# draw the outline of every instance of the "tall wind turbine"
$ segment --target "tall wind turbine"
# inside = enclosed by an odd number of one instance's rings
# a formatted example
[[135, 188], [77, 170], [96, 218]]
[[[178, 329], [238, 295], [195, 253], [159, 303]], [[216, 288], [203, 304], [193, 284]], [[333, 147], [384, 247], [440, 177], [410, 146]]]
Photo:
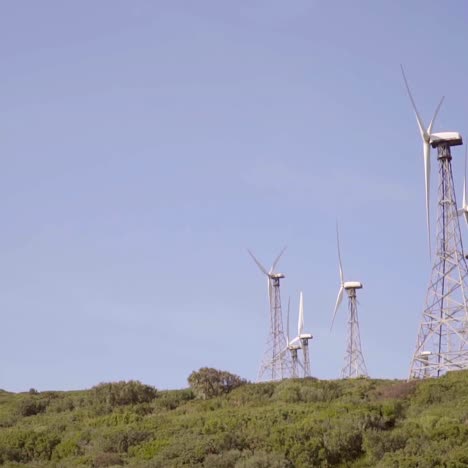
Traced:
[[[468, 336], [466, 326], [468, 314], [467, 302], [468, 282], [468, 268], [464, 255], [453, 180], [451, 147], [463, 144], [462, 136], [457, 132], [432, 133], [432, 126], [440, 106], [440, 102], [427, 131], [418, 112], [402, 67], [403, 78], [416, 116], [417, 123], [423, 140], [423, 151], [426, 168], [430, 165], [430, 147], [437, 148], [439, 165], [438, 207], [436, 237], [436, 246], [431, 277], [427, 292], [425, 305], [410, 369], [410, 379], [417, 378], [436, 377], [450, 370], [464, 369], [468, 368]], [[426, 202], [429, 195], [426, 190]]]
[[[298, 321], [298, 334], [294, 339], [290, 340], [289, 325], [289, 303], [288, 303], [287, 326], [287, 346], [284, 348], [283, 353], [289, 350], [292, 360], [291, 377], [294, 378], [298, 377], [298, 367], [301, 367], [303, 371], [303, 377], [311, 377], [309, 350], [309, 341], [314, 337], [308, 333], [304, 333], [304, 315], [303, 294], [300, 292]], [[298, 358], [298, 350], [302, 348], [303, 362], [301, 363]]]
[[290, 333], [289, 329], [290, 319], [289, 315], [290, 311], [290, 297], [288, 301], [287, 318], [287, 343], [285, 351], [288, 350], [291, 356], [291, 378], [298, 378], [298, 367], [299, 363], [298, 356], [298, 351], [301, 347], [293, 342], [296, 340], [290, 340]]
[[248, 252], [259, 268], [262, 273], [266, 275], [268, 284], [268, 292], [270, 311], [270, 327], [264, 357], [262, 361], [258, 375], [258, 380], [278, 380], [287, 377], [291, 367], [288, 354], [282, 352], [286, 339], [283, 329], [282, 313], [280, 289], [280, 280], [285, 277], [282, 273], [276, 272], [276, 267], [280, 259], [286, 248], [285, 246], [274, 261], [269, 271], [260, 263], [249, 249]]
[[301, 345], [303, 357], [303, 363], [304, 377], [310, 377], [311, 375], [310, 365], [309, 346], [309, 341], [314, 337], [308, 333], [304, 333], [304, 309], [303, 294], [301, 290], [300, 295], [299, 304], [298, 327], [298, 334], [296, 338], [291, 342], [293, 343], [299, 341]]
[[334, 311], [331, 327], [332, 328], [339, 308], [343, 298], [344, 290], [348, 295], [348, 333], [344, 367], [342, 368], [341, 375], [342, 378], [354, 378], [364, 376], [368, 376], [364, 358], [362, 353], [360, 335], [358, 315], [357, 305], [356, 290], [363, 287], [362, 282], [352, 281], [344, 281], [344, 277], [341, 258], [339, 238], [338, 225], [336, 228], [338, 256], [339, 261], [340, 283], [340, 287], [337, 298]]
[[468, 146], [465, 146], [465, 158], [464, 179], [463, 190], [462, 207], [458, 211], [459, 216], [463, 215], [466, 223], [468, 226], [468, 208], [466, 190], [467, 190], [466, 185], [467, 160], [468, 148]]

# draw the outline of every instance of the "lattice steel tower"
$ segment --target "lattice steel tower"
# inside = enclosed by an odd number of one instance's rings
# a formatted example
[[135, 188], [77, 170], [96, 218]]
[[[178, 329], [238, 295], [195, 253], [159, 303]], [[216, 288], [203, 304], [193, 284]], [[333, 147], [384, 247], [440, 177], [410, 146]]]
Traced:
[[444, 98], [440, 100], [429, 126], [426, 128], [417, 109], [402, 66], [402, 72], [405, 83], [415, 114], [423, 145], [427, 226], [429, 242], [429, 250], [431, 250], [430, 212], [429, 208], [430, 170], [431, 163], [430, 154], [431, 146], [438, 150], [439, 174], [438, 205], [436, 240], [436, 249], [430, 282], [426, 296], [426, 301], [417, 339], [416, 347], [411, 364], [409, 378], [437, 377], [447, 371], [468, 368], [467, 285], [468, 269], [464, 255], [458, 215], [454, 186], [451, 162], [451, 147], [463, 144], [462, 137], [458, 132], [448, 132], [432, 133], [432, 127]]
[[288, 377], [291, 372], [291, 358], [289, 353], [284, 353], [284, 346], [287, 342], [283, 328], [282, 311], [280, 289], [280, 282], [285, 276], [281, 273], [274, 272], [279, 260], [286, 248], [284, 248], [277, 257], [268, 272], [263, 266], [249, 250], [249, 253], [261, 271], [267, 276], [268, 286], [268, 293], [270, 309], [270, 328], [267, 340], [264, 356], [258, 374], [258, 381], [267, 380], [279, 380]]
[[461, 136], [455, 133], [431, 134], [431, 146], [438, 149], [439, 173], [438, 207], [436, 242], [436, 249], [431, 278], [426, 298], [426, 303], [420, 327], [415, 351], [410, 370], [410, 378], [437, 377], [449, 370], [464, 369], [468, 368], [467, 288], [468, 267], [464, 255], [455, 195], [451, 162], [451, 146], [463, 144]]
[[357, 285], [349, 286], [348, 282], [344, 282], [344, 288], [348, 295], [348, 336], [344, 367], [342, 369], [341, 374], [341, 378], [356, 378], [368, 375], [362, 351], [361, 345], [359, 325], [357, 306], [356, 289], [362, 289], [362, 283], [358, 283]]
[[303, 353], [303, 365], [304, 377], [310, 377], [311, 375], [310, 363], [309, 348], [309, 341], [312, 337], [308, 338], [301, 338], [301, 346]]
[[338, 225], [336, 226], [337, 246], [339, 263], [340, 283], [340, 287], [337, 298], [334, 311], [331, 327], [332, 329], [336, 315], [343, 298], [344, 290], [348, 295], [348, 330], [347, 345], [345, 357], [345, 364], [341, 372], [341, 378], [348, 378], [367, 377], [368, 375], [362, 351], [361, 344], [357, 305], [356, 290], [363, 287], [362, 283], [358, 281], [344, 281], [344, 277], [341, 258], [340, 246], [338, 229]]

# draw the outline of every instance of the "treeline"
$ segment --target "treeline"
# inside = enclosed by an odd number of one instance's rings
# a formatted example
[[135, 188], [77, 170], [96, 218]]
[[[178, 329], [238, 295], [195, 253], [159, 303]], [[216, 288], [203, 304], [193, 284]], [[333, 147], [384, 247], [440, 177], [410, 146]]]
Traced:
[[203, 367], [188, 377], [190, 388], [172, 391], [162, 391], [135, 381], [100, 384], [87, 391], [71, 392], [38, 392], [32, 389], [28, 393], [16, 394], [0, 391], [0, 463], [6, 466], [104, 467], [109, 466], [162, 467], [194, 466], [212, 468], [259, 467], [327, 467], [338, 466], [361, 467], [468, 467], [468, 372], [453, 372], [441, 378], [419, 382], [386, 381], [365, 379], [333, 381], [320, 381], [315, 379], [289, 380], [273, 383], [252, 384], [231, 373]]

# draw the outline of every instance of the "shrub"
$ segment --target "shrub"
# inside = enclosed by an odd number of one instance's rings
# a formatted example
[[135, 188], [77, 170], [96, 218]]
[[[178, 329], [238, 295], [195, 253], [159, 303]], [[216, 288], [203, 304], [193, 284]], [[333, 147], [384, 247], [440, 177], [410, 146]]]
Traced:
[[291, 462], [284, 457], [284, 456], [280, 454], [262, 451], [257, 451], [251, 456], [243, 460], [241, 460], [234, 466], [237, 468], [288, 468], [292, 467]]
[[235, 468], [236, 462], [240, 459], [242, 454], [239, 450], [230, 450], [220, 454], [208, 454], [203, 464], [203, 468]]
[[397, 429], [393, 431], [387, 431], [369, 430], [365, 432], [363, 446], [369, 458], [373, 462], [379, 462], [385, 454], [388, 453], [397, 451], [405, 447], [407, 438], [407, 433]]
[[18, 415], [24, 417], [33, 416], [44, 412], [48, 405], [48, 400], [41, 400], [34, 398], [28, 398], [22, 400], [17, 404], [16, 411]]
[[123, 461], [119, 455], [114, 453], [100, 453], [95, 456], [92, 466], [96, 468], [114, 466], [119, 465], [123, 465]]
[[296, 381], [285, 379], [277, 385], [274, 395], [274, 399], [287, 403], [296, 403], [301, 401], [301, 384]]
[[377, 399], [405, 399], [411, 396], [415, 393], [417, 386], [419, 382], [413, 380], [408, 382], [400, 382], [390, 385], [382, 385], [376, 392]]
[[129, 454], [134, 457], [141, 460], [151, 460], [163, 450], [169, 443], [169, 441], [164, 439], [151, 440], [135, 446], [129, 449]]
[[191, 373], [188, 378], [188, 382], [194, 393], [199, 398], [206, 399], [228, 393], [234, 389], [246, 383], [246, 381], [238, 376], [227, 372], [205, 367]]
[[92, 388], [91, 396], [93, 403], [103, 405], [107, 407], [113, 408], [117, 406], [121, 406], [133, 404], [148, 403], [152, 401], [157, 395], [157, 390], [151, 386], [145, 385], [138, 381], [119, 381], [121, 382], [109, 383], [102, 383]]
[[267, 403], [274, 394], [277, 384], [274, 382], [248, 383], [235, 389], [230, 395], [230, 399], [236, 402], [237, 405], [246, 405], [244, 404], [256, 405], [260, 403]]
[[130, 428], [123, 429], [116, 429], [104, 434], [99, 448], [104, 452], [127, 453], [131, 447], [138, 445], [147, 440], [152, 436], [151, 432]]
[[360, 457], [363, 453], [362, 444], [363, 438], [361, 430], [357, 426], [356, 422], [351, 420], [340, 420], [339, 424], [335, 424], [325, 432], [323, 437], [326, 454], [326, 458], [329, 463], [333, 465], [353, 460]]
[[163, 409], [168, 410], [173, 410], [185, 402], [194, 399], [195, 395], [191, 389], [185, 389], [183, 390], [178, 390], [159, 392], [158, 398], [153, 402], [154, 407]]
[[47, 412], [58, 413], [69, 411], [73, 411], [75, 408], [75, 404], [73, 400], [73, 399], [65, 397], [66, 398], [57, 398], [52, 400], [47, 407]]
[[82, 448], [79, 444], [79, 439], [75, 437], [76, 438], [70, 438], [62, 441], [54, 448], [53, 459], [55, 460], [59, 460], [70, 457], [75, 456], [81, 455], [83, 452]]
[[0, 464], [8, 461], [13, 462], [26, 463], [35, 460], [50, 460], [54, 449], [60, 442], [60, 437], [56, 434], [51, 432], [28, 430], [10, 430], [2, 433], [0, 437]]

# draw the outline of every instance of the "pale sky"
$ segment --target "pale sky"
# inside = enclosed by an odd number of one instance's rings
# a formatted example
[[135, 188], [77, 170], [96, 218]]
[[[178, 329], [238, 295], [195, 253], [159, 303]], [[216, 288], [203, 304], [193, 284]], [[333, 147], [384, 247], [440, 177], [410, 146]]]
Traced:
[[[365, 283], [359, 294], [362, 347], [371, 378], [407, 378], [430, 274], [425, 225], [423, 158], [418, 130], [399, 70], [403, 63], [422, 117], [428, 122], [441, 95], [447, 96], [433, 130], [467, 132], [468, 6], [465, 1], [298, 1], [255, 0], [141, 1], [100, 0], [23, 2], [4, 0], [0, 5], [0, 214], [0, 313], [2, 317], [0, 387], [10, 391], [84, 388], [105, 381], [137, 379], [160, 388], [183, 388], [191, 371], [203, 366], [216, 367], [255, 381], [268, 330], [268, 309], [265, 280], [245, 250], [249, 247], [267, 265], [286, 243], [289, 247], [279, 265], [286, 277], [282, 285], [283, 304], [291, 294], [295, 323], [299, 290], [304, 292], [306, 330], [315, 336], [310, 346], [312, 375], [321, 378], [338, 378], [342, 366], [346, 343], [346, 307], [341, 307], [333, 333], [328, 330], [339, 284], [334, 221], [339, 220], [345, 278]], [[457, 197], [462, 198], [463, 148], [453, 149]], [[435, 221], [436, 160], [433, 154], [432, 217]]]

